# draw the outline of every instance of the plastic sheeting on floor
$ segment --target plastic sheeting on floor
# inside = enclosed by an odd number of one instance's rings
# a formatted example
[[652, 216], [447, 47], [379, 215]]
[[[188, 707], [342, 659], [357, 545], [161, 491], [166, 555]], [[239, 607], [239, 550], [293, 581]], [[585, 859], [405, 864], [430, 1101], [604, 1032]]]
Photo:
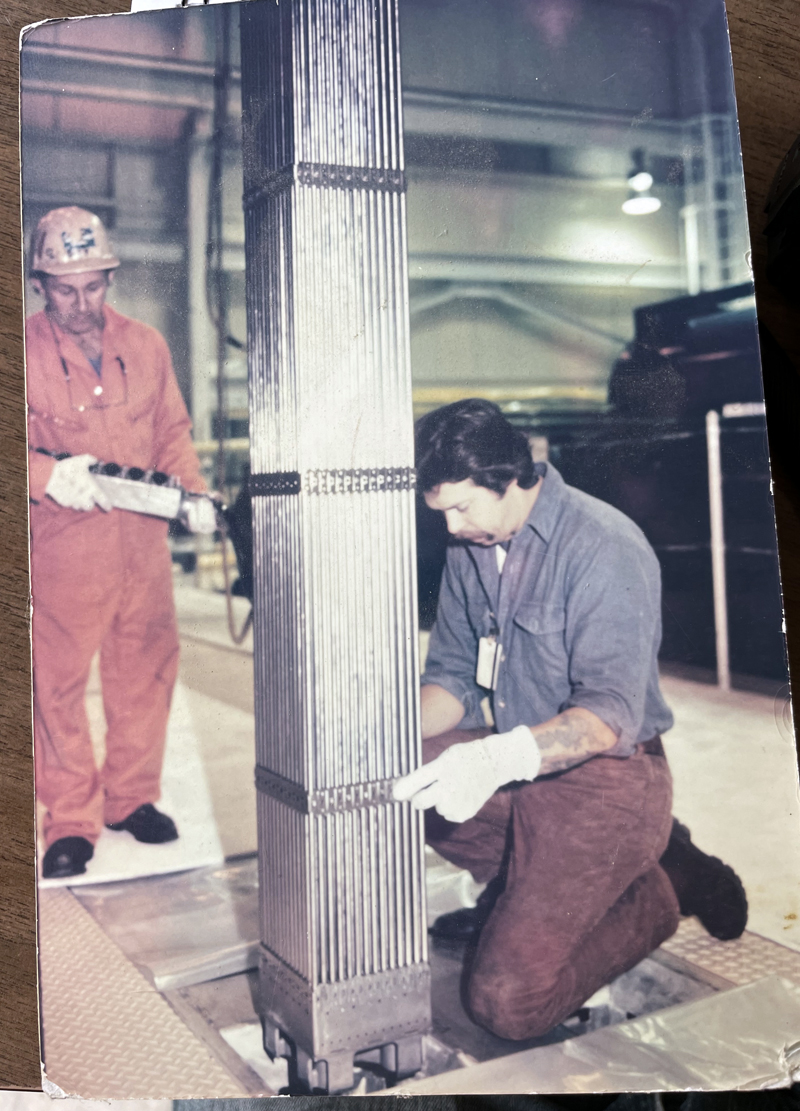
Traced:
[[[209, 790], [200, 754], [186, 691], [179, 682], [175, 688], [169, 722], [161, 784], [163, 793], [157, 806], [174, 818], [180, 834], [178, 840], [162, 845], [148, 845], [137, 842], [130, 833], [104, 830], [97, 843], [93, 859], [88, 863], [86, 873], [65, 879], [39, 880], [42, 888], [102, 883], [222, 864], [224, 856], [214, 817]], [[99, 694], [90, 690], [88, 698], [93, 735], [105, 729], [98, 721]]]
[[416, 1082], [411, 1080], [394, 1089], [398, 1094], [516, 1094], [529, 1093], [554, 1094], [668, 1090], [755, 1090], [787, 1086], [800, 1076], [800, 989], [790, 982], [770, 976], [752, 984], [669, 1009], [552, 1046], [541, 1047]]
[[258, 860], [254, 857], [217, 867], [198, 869], [174, 875], [129, 880], [124, 883], [82, 887], [74, 892], [77, 898], [109, 936], [160, 991], [200, 983], [257, 967], [259, 940], [258, 909]]
[[[256, 856], [167, 876], [146, 876], [117, 883], [84, 884], [76, 889], [76, 896], [104, 930], [159, 991], [168, 990], [238, 973], [257, 967], [259, 939], [258, 908], [258, 864]], [[448, 863], [427, 847], [426, 862], [429, 924], [440, 914], [474, 903], [483, 886], [475, 884], [468, 873]]]
[[261, 1024], [242, 1023], [220, 1030], [220, 1035], [237, 1054], [268, 1086], [271, 1091], [276, 1094], [289, 1085], [288, 1062], [283, 1058], [270, 1059], [264, 1050]]

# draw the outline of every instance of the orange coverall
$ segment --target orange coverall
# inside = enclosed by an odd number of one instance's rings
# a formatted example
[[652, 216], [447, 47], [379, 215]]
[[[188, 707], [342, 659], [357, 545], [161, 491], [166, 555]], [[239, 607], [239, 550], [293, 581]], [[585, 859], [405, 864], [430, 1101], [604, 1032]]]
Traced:
[[[40, 447], [53, 452], [90, 453], [99, 459], [178, 475], [184, 488], [198, 492], [206, 490], [190, 435], [191, 423], [176, 381], [167, 344], [155, 329], [124, 316], [105, 305], [101, 378], [72, 339], [40, 312], [27, 320], [26, 331], [34, 685], [34, 740], [37, 796], [48, 810], [44, 830], [47, 845], [65, 836], [82, 836], [94, 844], [104, 823], [120, 821], [143, 803], [157, 801], [170, 702], [177, 673], [178, 642], [166, 521], [122, 510], [82, 512], [60, 506], [44, 493], [55, 461], [35, 451]], [[101, 770], [95, 765], [84, 701], [91, 660], [98, 649], [107, 727], [105, 764]], [[98, 384], [105, 407], [98, 408]]]

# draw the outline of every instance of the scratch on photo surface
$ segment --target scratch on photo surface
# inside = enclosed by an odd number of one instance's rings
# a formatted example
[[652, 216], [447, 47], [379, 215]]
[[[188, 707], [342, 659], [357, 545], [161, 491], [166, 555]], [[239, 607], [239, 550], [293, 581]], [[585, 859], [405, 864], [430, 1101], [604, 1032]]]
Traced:
[[636, 275], [647, 265], [652, 261], [652, 259], [648, 259], [639, 266], [629, 275], [625, 278], [625, 284], [629, 284]]

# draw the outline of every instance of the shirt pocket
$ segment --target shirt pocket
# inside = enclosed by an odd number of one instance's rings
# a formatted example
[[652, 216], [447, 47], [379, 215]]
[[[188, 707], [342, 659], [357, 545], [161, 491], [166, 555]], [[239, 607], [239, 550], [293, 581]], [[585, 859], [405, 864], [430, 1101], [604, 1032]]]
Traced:
[[559, 635], [563, 637], [566, 621], [566, 614], [564, 608], [558, 605], [548, 604], [528, 603], [518, 609], [513, 618], [514, 623], [527, 632], [536, 636]]
[[[514, 613], [510, 641], [504, 648], [508, 677], [514, 680], [527, 704], [537, 706], [538, 720], [546, 720], [554, 715], [568, 693], [569, 660], [565, 640], [566, 610], [560, 605], [527, 603]], [[500, 675], [502, 680], [503, 670], [501, 666]]]
[[[59, 439], [65, 435], [69, 437], [82, 435], [89, 433], [89, 426], [88, 419], [77, 410], [70, 409], [65, 413], [55, 413], [29, 406], [28, 415], [32, 435], [31, 440], [35, 439], [36, 430], [41, 430], [43, 438], [50, 440], [54, 436]], [[40, 444], [33, 444], [34, 447], [45, 446]]]
[[155, 391], [150, 394], [143, 396], [140, 395], [131, 397], [126, 414], [127, 419], [130, 424], [134, 425], [146, 418], [152, 417], [159, 397]]

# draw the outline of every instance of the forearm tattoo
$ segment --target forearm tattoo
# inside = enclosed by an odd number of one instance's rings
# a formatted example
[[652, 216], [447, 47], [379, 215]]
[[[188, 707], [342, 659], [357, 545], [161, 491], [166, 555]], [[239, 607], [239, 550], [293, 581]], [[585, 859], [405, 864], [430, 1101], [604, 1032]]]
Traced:
[[578, 707], [565, 711], [541, 728], [532, 730], [542, 755], [540, 775], [550, 774], [579, 764], [611, 747], [617, 740], [611, 730], [593, 714], [583, 712]]

